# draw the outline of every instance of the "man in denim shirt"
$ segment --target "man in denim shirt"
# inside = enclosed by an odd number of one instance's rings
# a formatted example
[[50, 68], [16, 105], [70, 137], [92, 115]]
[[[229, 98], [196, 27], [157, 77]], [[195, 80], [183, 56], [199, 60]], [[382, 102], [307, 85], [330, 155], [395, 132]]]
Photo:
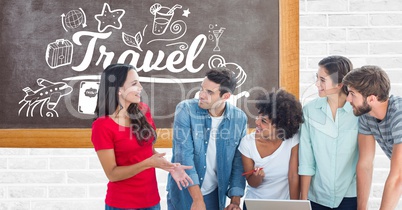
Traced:
[[193, 168], [186, 171], [194, 183], [187, 188], [182, 190], [178, 189], [178, 185], [187, 186], [188, 183], [176, 183], [169, 174], [167, 187], [168, 193], [167, 197], [169, 210], [188, 210], [191, 208], [196, 209], [221, 210], [225, 208], [227, 195], [232, 200], [226, 209], [230, 210], [235, 209], [239, 209], [240, 199], [244, 195], [245, 180], [242, 175], [243, 171], [241, 156], [238, 147], [242, 138], [246, 135], [247, 119], [245, 113], [236, 107], [227, 102], [236, 87], [236, 82], [235, 75], [230, 71], [224, 68], [208, 71], [201, 85], [199, 99], [192, 99], [183, 101], [177, 105], [175, 115], [173, 130], [173, 151], [172, 162], [179, 163], [183, 165], [193, 166]]

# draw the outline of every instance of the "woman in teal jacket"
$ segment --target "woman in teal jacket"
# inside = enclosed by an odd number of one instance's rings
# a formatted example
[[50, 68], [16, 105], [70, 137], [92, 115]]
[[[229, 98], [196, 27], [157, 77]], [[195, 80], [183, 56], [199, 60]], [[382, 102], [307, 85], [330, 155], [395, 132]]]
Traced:
[[299, 149], [299, 175], [301, 175], [301, 199], [310, 199], [313, 210], [329, 209], [346, 210], [357, 209], [356, 178], [356, 166], [358, 158], [358, 147], [357, 143], [358, 125], [358, 118], [354, 116], [351, 104], [346, 101], [347, 95], [347, 87], [342, 84], [342, 79], [348, 72], [352, 70], [352, 65], [349, 59], [341, 56], [330, 56], [320, 60], [317, 76], [316, 84], [320, 98], [315, 99], [306, 105], [303, 109], [304, 122], [301, 127]]

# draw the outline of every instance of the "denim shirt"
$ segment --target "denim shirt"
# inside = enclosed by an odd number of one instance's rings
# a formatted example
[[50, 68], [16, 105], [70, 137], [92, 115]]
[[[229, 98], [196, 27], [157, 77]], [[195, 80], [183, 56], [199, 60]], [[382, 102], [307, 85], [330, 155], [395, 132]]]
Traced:
[[[195, 185], [199, 185], [201, 188], [206, 171], [206, 157], [211, 127], [211, 118], [207, 110], [203, 109], [198, 106], [198, 99], [192, 99], [183, 101], [177, 105], [175, 115], [173, 130], [173, 147], [172, 162], [184, 165], [193, 166], [193, 168], [186, 171], [193, 181]], [[216, 136], [217, 174], [218, 184], [219, 208], [224, 210], [226, 203], [226, 196], [230, 197], [235, 196], [244, 196], [245, 180], [242, 175], [243, 169], [241, 154], [238, 149], [241, 139], [246, 135], [247, 119], [245, 113], [236, 107], [226, 102], [226, 107], [223, 115], [224, 117], [218, 128]], [[171, 201], [175, 209], [185, 210], [191, 208], [192, 199], [187, 189], [179, 190], [175, 181], [169, 174], [167, 187], [168, 197]]]

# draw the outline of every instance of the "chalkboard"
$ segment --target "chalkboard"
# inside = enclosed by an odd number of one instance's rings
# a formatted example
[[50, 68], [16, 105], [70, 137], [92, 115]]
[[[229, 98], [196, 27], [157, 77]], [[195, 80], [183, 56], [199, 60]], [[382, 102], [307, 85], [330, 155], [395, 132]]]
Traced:
[[[34, 143], [43, 140], [67, 137], [76, 140], [62, 144], [62, 147], [86, 147], [89, 140], [88, 131], [93, 120], [93, 111], [95, 107], [100, 74], [109, 63], [129, 63], [137, 68], [144, 90], [141, 99], [150, 106], [157, 128], [165, 128], [168, 134], [172, 124], [175, 107], [182, 100], [195, 97], [205, 73], [211, 68], [225, 66], [233, 71], [238, 78], [238, 86], [230, 102], [246, 111], [250, 120], [254, 118], [255, 110], [252, 100], [260, 93], [283, 87], [298, 95], [298, 1], [260, 0], [221, 0], [195, 1], [187, 0], [169, 1], [165, 0], [157, 1], [142, 0], [130, 1], [84, 1], [17, 0], [1, 2], [1, 45], [0, 60], [2, 64], [2, 76], [0, 80], [0, 113], [2, 117], [0, 124], [0, 137], [14, 146], [51, 147], [61, 147], [58, 143]], [[12, 140], [21, 141], [24, 143], [15, 145]], [[170, 134], [160, 138], [170, 140]], [[80, 143], [82, 137], [86, 139], [84, 143]]]

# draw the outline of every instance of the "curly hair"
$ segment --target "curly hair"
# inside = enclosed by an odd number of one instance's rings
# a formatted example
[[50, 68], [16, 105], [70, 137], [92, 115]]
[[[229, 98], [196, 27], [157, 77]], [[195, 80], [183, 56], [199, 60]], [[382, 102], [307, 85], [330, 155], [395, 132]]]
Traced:
[[280, 90], [272, 92], [268, 94], [259, 96], [257, 100], [256, 108], [258, 109], [258, 114], [264, 115], [268, 117], [273, 125], [276, 126], [276, 130], [281, 129], [284, 131], [284, 135], [281, 135], [282, 140], [288, 139], [294, 136], [298, 131], [300, 126], [303, 121], [303, 115], [301, 103], [291, 94], [284, 90], [280, 89]]

